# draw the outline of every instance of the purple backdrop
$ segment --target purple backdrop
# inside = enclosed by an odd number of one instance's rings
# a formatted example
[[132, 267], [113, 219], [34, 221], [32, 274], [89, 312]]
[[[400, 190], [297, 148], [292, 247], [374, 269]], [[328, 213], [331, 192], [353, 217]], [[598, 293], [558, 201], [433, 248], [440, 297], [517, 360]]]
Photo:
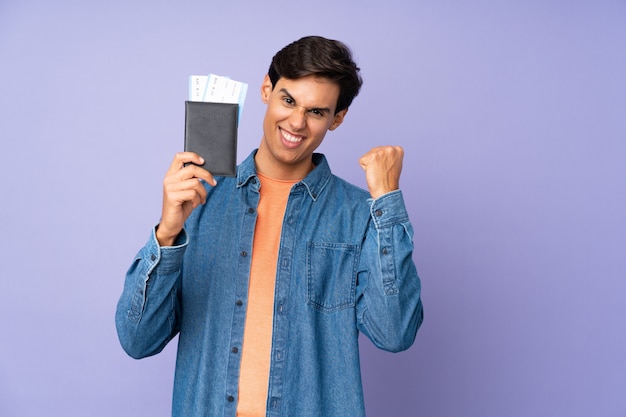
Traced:
[[469, 2], [441, 1], [329, 2], [173, 2], [4, 0], [0, 5], [0, 258], [0, 415], [9, 417], [52, 416], [167, 416], [170, 412], [175, 343], [157, 357], [136, 361], [125, 356], [117, 341], [113, 317], [125, 270], [159, 216], [162, 178], [174, 152], [181, 150], [187, 75], [212, 72], [248, 82], [251, 86], [241, 122], [239, 161], [258, 143], [264, 108], [259, 98], [260, 83], [275, 50], [303, 35], [319, 34], [344, 40], [353, 48], [366, 82], [341, 128], [329, 134], [322, 147], [337, 174], [363, 187], [366, 183], [357, 162], [360, 155], [378, 144], [400, 144], [407, 150], [402, 184], [415, 230], [415, 259], [422, 278], [426, 320], [412, 349], [396, 355], [378, 351], [365, 339], [362, 344], [362, 363], [368, 415], [381, 417], [626, 416], [626, 302], [626, 65], [626, 3], [622, 1], [567, 1]]

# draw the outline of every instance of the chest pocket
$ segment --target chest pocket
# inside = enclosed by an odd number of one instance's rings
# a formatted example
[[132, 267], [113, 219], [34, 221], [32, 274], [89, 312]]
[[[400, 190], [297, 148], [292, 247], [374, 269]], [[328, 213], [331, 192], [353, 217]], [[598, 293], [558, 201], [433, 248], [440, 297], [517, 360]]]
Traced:
[[321, 243], [307, 242], [307, 304], [323, 312], [331, 312], [354, 307], [356, 295], [356, 281], [359, 253], [358, 246], [341, 243]]

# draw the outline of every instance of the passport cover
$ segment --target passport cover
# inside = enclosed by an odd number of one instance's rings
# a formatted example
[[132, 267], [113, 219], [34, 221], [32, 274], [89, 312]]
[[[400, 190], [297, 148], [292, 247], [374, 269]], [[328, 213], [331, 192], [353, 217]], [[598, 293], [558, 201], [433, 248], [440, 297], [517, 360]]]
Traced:
[[236, 169], [238, 104], [206, 102], [185, 101], [185, 141], [184, 145], [185, 151], [195, 152], [204, 158], [205, 164], [201, 166], [215, 176], [236, 176]]

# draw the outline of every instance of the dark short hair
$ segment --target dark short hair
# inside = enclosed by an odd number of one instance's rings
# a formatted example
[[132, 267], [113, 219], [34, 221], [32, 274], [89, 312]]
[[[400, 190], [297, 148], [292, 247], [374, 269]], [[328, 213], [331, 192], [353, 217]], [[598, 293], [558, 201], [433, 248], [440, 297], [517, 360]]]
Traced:
[[351, 50], [342, 42], [318, 36], [307, 36], [289, 44], [279, 51], [273, 58], [269, 68], [268, 73], [273, 89], [281, 77], [287, 79], [294, 80], [311, 75], [328, 79], [338, 84], [340, 91], [337, 103], [336, 112], [347, 109], [358, 94], [363, 81], [359, 73], [360, 69], [353, 60]]

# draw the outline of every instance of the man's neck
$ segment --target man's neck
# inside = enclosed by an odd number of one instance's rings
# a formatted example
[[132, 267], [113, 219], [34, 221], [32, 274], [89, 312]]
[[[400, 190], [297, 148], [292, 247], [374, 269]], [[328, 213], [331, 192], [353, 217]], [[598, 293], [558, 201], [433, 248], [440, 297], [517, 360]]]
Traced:
[[273, 179], [285, 181], [300, 180], [306, 177], [315, 167], [312, 156], [306, 161], [296, 164], [291, 164], [281, 163], [267, 157], [269, 151], [261, 148], [260, 147], [254, 158], [257, 171], [266, 176]]

